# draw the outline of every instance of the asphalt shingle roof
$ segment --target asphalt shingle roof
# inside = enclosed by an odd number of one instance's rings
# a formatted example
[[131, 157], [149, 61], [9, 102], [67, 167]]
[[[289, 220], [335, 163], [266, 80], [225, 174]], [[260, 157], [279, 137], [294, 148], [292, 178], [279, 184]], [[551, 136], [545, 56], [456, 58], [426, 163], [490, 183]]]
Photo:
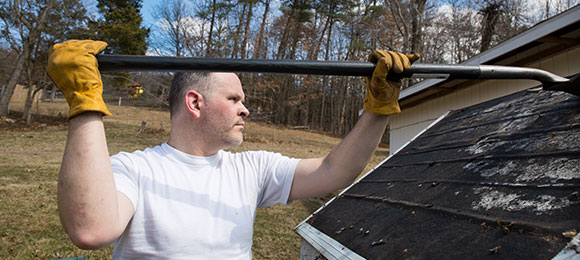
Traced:
[[325, 207], [308, 219], [308, 223], [363, 257], [370, 259], [484, 259], [551, 259], [571, 240], [562, 233], [580, 228], [580, 97], [561, 92], [527, 90], [459, 110], [453, 111]]

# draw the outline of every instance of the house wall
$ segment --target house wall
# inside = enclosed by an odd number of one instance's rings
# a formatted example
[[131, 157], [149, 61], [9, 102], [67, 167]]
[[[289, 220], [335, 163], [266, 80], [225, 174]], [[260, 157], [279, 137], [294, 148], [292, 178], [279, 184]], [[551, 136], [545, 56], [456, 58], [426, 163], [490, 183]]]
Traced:
[[[464, 88], [444, 96], [428, 100], [410, 108], [406, 108], [399, 114], [392, 116], [390, 123], [390, 154], [395, 152], [435, 120], [448, 111], [458, 109], [480, 103], [539, 85], [539, 81], [529, 80], [484, 80], [470, 87]], [[540, 60], [529, 65], [527, 67], [542, 69], [563, 76], [569, 76], [580, 72], [580, 46], [578, 46], [556, 55]]]

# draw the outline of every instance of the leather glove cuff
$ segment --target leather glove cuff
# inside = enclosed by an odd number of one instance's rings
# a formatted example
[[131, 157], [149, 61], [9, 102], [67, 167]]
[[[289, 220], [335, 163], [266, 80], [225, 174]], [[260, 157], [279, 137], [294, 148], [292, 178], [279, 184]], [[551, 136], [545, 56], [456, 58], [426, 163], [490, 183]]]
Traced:
[[100, 112], [107, 116], [112, 115], [107, 108], [103, 99], [101, 93], [89, 92], [78, 92], [76, 91], [71, 94], [70, 101], [67, 97], [67, 101], [70, 105], [68, 116], [68, 120], [73, 117], [84, 112], [93, 111]]

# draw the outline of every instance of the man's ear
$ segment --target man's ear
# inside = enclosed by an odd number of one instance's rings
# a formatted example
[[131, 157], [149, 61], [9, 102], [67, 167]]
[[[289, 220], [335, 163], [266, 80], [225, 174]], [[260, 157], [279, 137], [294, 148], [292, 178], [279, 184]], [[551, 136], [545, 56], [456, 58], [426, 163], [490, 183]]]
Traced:
[[187, 112], [194, 116], [195, 118], [199, 118], [201, 114], [201, 107], [203, 107], [204, 98], [203, 97], [200, 93], [194, 90], [190, 90], [186, 93], [185, 97], [185, 101]]

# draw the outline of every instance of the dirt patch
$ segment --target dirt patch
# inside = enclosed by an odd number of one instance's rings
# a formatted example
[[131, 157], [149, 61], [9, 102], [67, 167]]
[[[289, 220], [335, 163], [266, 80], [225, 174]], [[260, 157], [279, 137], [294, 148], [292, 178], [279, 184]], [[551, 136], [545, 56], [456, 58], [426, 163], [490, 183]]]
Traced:
[[37, 115], [35, 119], [30, 124], [26, 124], [26, 121], [22, 117], [22, 113], [16, 112], [11, 112], [10, 116], [0, 116], [0, 131], [39, 131], [46, 130], [50, 126], [64, 126], [68, 123], [66, 118], [41, 115]]

